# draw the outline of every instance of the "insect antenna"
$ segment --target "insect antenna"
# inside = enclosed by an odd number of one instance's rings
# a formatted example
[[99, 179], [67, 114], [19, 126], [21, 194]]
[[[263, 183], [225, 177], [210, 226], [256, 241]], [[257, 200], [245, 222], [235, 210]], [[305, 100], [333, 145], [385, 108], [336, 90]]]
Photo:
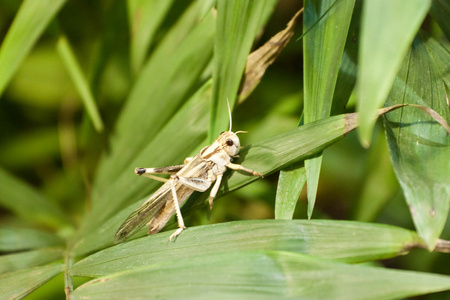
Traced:
[[227, 101], [229, 116], [230, 123], [229, 127], [229, 131], [231, 131], [232, 127], [232, 119], [230, 106], [228, 98], [227, 97]]

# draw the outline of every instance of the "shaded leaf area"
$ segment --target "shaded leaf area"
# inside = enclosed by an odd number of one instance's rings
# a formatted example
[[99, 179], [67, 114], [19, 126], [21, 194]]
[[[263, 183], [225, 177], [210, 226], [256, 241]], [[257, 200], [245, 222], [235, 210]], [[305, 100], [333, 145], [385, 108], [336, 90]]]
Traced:
[[44, 248], [40, 249], [0, 256], [0, 274], [11, 272], [27, 268], [30, 268], [43, 265], [57, 260], [62, 258], [63, 252], [63, 248]]
[[371, 261], [392, 257], [405, 253], [412, 247], [422, 247], [422, 243], [415, 232], [392, 226], [346, 221], [336, 221], [318, 220], [314, 221], [298, 220], [254, 220], [232, 222], [187, 228], [175, 242], [168, 241], [169, 232], [162, 233], [120, 244], [98, 252], [76, 263], [70, 271], [70, 275], [93, 277], [105, 275], [146, 265], [154, 265], [179, 259], [185, 259], [189, 260], [195, 257], [207, 257], [212, 254], [254, 250], [276, 250], [289, 251], [352, 263]]
[[[414, 108], [404, 107], [385, 116], [385, 123], [388, 141], [395, 172], [402, 187], [416, 227], [420, 235], [427, 243], [429, 247], [433, 248], [442, 231], [446, 221], [450, 205], [450, 167], [449, 163], [450, 151], [450, 139], [445, 129], [431, 117], [419, 110]], [[450, 56], [448, 51], [438, 43], [422, 33], [414, 42], [411, 49], [405, 59], [399, 73], [386, 105], [401, 103], [419, 104], [431, 108], [439, 114], [449, 123], [450, 119], [447, 94], [445, 86], [449, 84]]]
[[130, 37], [131, 39], [130, 44], [130, 54], [131, 66], [135, 74], [138, 74], [146, 58], [149, 49], [155, 37], [157, 30], [166, 16], [174, 0], [164, 1], [151, 0], [145, 1], [135, 0], [131, 0], [127, 1], [129, 18]]
[[[240, 157], [236, 162], [266, 175], [275, 172], [292, 164], [300, 161], [309, 156], [322, 151], [332, 143], [344, 137], [344, 135], [358, 126], [357, 114], [347, 114], [332, 117], [308, 124], [244, 148], [240, 151]], [[80, 234], [71, 250], [77, 255], [84, 254], [111, 244], [115, 232], [123, 221], [143, 201], [142, 200], [113, 215], [101, 222], [96, 222], [97, 226], [86, 227]], [[238, 172], [226, 172], [223, 182], [216, 199], [225, 193], [231, 192], [259, 178], [258, 177]], [[188, 209], [203, 205], [207, 193], [195, 193], [182, 210], [183, 213]], [[129, 182], [124, 180], [122, 185], [112, 188], [111, 197], [118, 193], [132, 189], [136, 181], [132, 176]], [[183, 148], [182, 143], [186, 137], [180, 137], [178, 130], [171, 133], [174, 138], [179, 137], [177, 144], [181, 146], [170, 148], [175, 152]], [[155, 148], [149, 146], [149, 151], [157, 150], [167, 152], [167, 149]], [[190, 114], [179, 113], [179, 117], [183, 119]], [[195, 108], [207, 109], [206, 103]], [[111, 209], [112, 203], [109, 207], [105, 207], [103, 214]], [[143, 177], [145, 185], [152, 182]], [[169, 127], [178, 129], [180, 127]]]
[[450, 18], [447, 17], [450, 15], [450, 3], [446, 0], [434, 0], [431, 7], [430, 12], [431, 16], [433, 16], [446, 36], [449, 41], [450, 39]]
[[55, 205], [49, 201], [44, 196], [24, 182], [0, 168], [0, 205], [10, 210], [23, 219], [35, 223], [56, 228], [69, 224], [69, 220], [65, 214]]
[[0, 275], [0, 294], [3, 299], [20, 299], [26, 296], [64, 270], [64, 264], [51, 264], [45, 266], [21, 270], [19, 271], [7, 273]]
[[49, 232], [44, 231], [36, 229], [20, 228], [14, 228], [1, 226], [0, 229], [0, 252], [6, 252], [17, 251], [47, 247], [63, 245], [64, 241], [57, 236]]
[[214, 51], [213, 78], [212, 99], [208, 137], [209, 142], [214, 141], [219, 134], [228, 127], [229, 121], [227, 106], [227, 99], [229, 102], [232, 108], [235, 102], [242, 76], [245, 68], [246, 62], [256, 35], [265, 21], [265, 16], [268, 16], [277, 2], [273, 0], [247, 1], [230, 0], [217, 0], [217, 18], [216, 22], [217, 32], [215, 36]]
[[361, 125], [358, 134], [362, 144], [367, 147], [369, 144], [375, 122], [374, 116], [378, 108], [382, 107], [391, 89], [403, 59], [411, 43], [431, 5], [432, 0], [400, 0], [396, 1], [384, 0], [369, 0], [364, 2], [363, 8], [358, 61], [359, 66], [357, 88], [357, 108], [361, 115]]
[[263, 251], [261, 252], [238, 252], [221, 254], [178, 260], [103, 277], [84, 284], [74, 291], [71, 299], [106, 299], [141, 298], [152, 299], [156, 298], [173, 299], [216, 299], [220, 298], [249, 299], [315, 298], [328, 299], [378, 299], [399, 298], [450, 289], [450, 277], [416, 272], [396, 271], [364, 266], [355, 266], [323, 260], [300, 254], [278, 251]]
[[28, 0], [23, 2], [5, 38], [2, 43], [0, 51], [0, 96], [4, 90], [24, 59], [28, 54], [35, 43], [46, 27], [62, 7], [66, 0], [46, 0], [40, 1]]

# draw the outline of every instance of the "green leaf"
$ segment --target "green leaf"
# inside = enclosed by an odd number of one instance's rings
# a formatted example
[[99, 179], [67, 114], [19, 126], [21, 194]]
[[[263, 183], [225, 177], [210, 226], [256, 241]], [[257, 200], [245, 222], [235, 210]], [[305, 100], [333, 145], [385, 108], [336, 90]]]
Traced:
[[62, 258], [63, 254], [63, 248], [45, 248], [23, 252], [0, 256], [0, 274], [11, 272], [23, 269], [28, 268], [39, 266], [55, 261]]
[[[304, 24], [304, 32], [309, 31], [303, 40], [304, 50], [304, 118], [305, 124], [330, 116], [332, 106], [332, 102], [342, 56], [350, 24], [353, 9], [355, 0], [315, 0], [305, 1]], [[305, 160], [306, 176], [307, 180], [308, 210], [308, 217], [310, 219], [315, 203], [322, 159], [321, 154], [319, 156]], [[298, 193], [293, 189], [291, 189], [293, 193]]]
[[137, 269], [130, 272], [123, 272], [103, 277], [89, 282], [76, 289], [72, 295], [72, 299], [138, 298], [193, 299], [275, 299], [293, 298], [300, 299], [318, 298], [325, 299], [382, 299], [399, 298], [450, 289], [450, 277], [416, 272], [396, 271], [364, 266], [355, 266], [323, 260], [299, 254], [279, 251], [264, 251], [260, 252], [242, 252], [226, 253], [179, 260]]
[[147, 265], [156, 265], [174, 260], [190, 260], [196, 257], [206, 257], [211, 254], [228, 253], [240, 251], [269, 250], [291, 251], [344, 262], [356, 263], [384, 259], [406, 253], [411, 247], [424, 247], [423, 243], [415, 232], [392, 226], [346, 221], [315, 220], [311, 221], [301, 220], [254, 220], [250, 221], [240, 221], [187, 228], [174, 243], [167, 240], [171, 232], [166, 232], [138, 239], [111, 247], [98, 252], [76, 263], [70, 271], [70, 275], [94, 277], [136, 268]]
[[[212, 12], [199, 21], [197, 4], [193, 3], [164, 37], [143, 68], [127, 99], [116, 124], [115, 131], [110, 140], [110, 151], [104, 154], [97, 171], [93, 195], [93, 208], [104, 208], [110, 200], [100, 196], [106, 188], [128, 167], [131, 162], [154, 138], [164, 126], [198, 87], [202, 83], [199, 78], [211, 59], [215, 29]], [[166, 141], [160, 146], [166, 145]]]
[[265, 15], [272, 10], [277, 1], [271, 0], [250, 1], [228, 0], [217, 0], [217, 30], [215, 42], [213, 81], [212, 100], [208, 140], [211, 142], [218, 136], [221, 131], [228, 127], [229, 121], [227, 105], [227, 98], [232, 109], [235, 102], [248, 55], [257, 33], [261, 26]]
[[431, 5], [431, 0], [369, 0], [364, 2], [362, 20], [359, 59], [359, 71], [357, 85], [357, 108], [361, 115], [361, 127], [358, 131], [359, 138], [364, 147], [369, 146], [375, 120], [376, 110], [382, 107], [394, 82], [395, 77], [411, 43]]
[[450, 13], [450, 3], [446, 0], [434, 0], [432, 3], [430, 11], [431, 16], [433, 16], [448, 39], [450, 40], [450, 20], [448, 17]]
[[9, 30], [7, 35], [2, 43], [0, 51], [0, 95], [2, 95], [4, 90], [20, 65], [48, 24], [61, 8], [66, 0], [43, 0], [39, 1], [31, 0], [24, 0], [16, 16], [14, 21]]
[[[385, 123], [391, 155], [395, 172], [404, 192], [415, 225], [420, 235], [427, 243], [430, 249], [433, 249], [444, 227], [450, 207], [450, 169], [449, 161], [450, 153], [450, 139], [445, 129], [432, 118], [416, 108], [406, 107], [390, 113], [385, 118]], [[450, 119], [450, 113], [447, 102], [448, 97], [445, 86], [449, 84], [450, 54], [445, 48], [431, 38], [421, 34], [414, 42], [411, 49], [404, 61], [386, 105], [401, 103], [419, 104], [431, 108], [441, 115], [448, 123]]]
[[68, 225], [69, 221], [66, 215], [55, 205], [47, 200], [44, 196], [27, 184], [0, 168], [0, 205], [12, 211], [24, 220], [30, 221], [55, 228], [59, 228], [63, 225]]
[[295, 209], [296, 204], [306, 181], [306, 170], [304, 167], [304, 163], [301, 163], [300, 166], [295, 166], [287, 168], [281, 171], [280, 172], [275, 202], [275, 219], [292, 219]]
[[19, 299], [23, 298], [61, 272], [65, 269], [63, 264], [50, 264], [50, 265], [17, 271], [0, 275], [0, 293], [3, 299]]
[[74, 54], [69, 42], [65, 36], [61, 36], [58, 40], [56, 47], [57, 51], [59, 54], [82, 100], [86, 110], [97, 132], [103, 132], [103, 123], [95, 101], [91, 91], [90, 90], [89, 85]]
[[3, 252], [17, 251], [24, 250], [62, 245], [63, 241], [55, 235], [48, 232], [35, 229], [13, 228], [6, 227], [2, 226], [0, 229], [0, 251]]
[[128, 5], [129, 23], [131, 42], [131, 48], [130, 52], [132, 68], [135, 74], [138, 74], [144, 62], [157, 30], [166, 16], [174, 0], [159, 1], [157, 0], [127, 0]]

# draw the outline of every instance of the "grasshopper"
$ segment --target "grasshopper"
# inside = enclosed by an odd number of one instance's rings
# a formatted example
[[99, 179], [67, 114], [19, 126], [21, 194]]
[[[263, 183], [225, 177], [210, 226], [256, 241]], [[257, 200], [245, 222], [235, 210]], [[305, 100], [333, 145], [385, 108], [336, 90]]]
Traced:
[[[194, 191], [205, 192], [214, 183], [210, 193], [209, 201], [210, 209], [212, 209], [213, 201], [219, 189], [224, 173], [228, 169], [243, 171], [253, 175], [263, 177], [263, 175], [250, 169], [246, 168], [241, 165], [231, 163], [233, 157], [237, 157], [240, 150], [240, 141], [237, 134], [243, 131], [231, 132], [231, 126], [232, 124], [230, 107], [228, 103], [228, 107], [230, 122], [230, 127], [228, 131], [222, 132], [216, 140], [210, 145], [205, 147], [194, 157], [190, 157], [186, 158], [183, 165], [177, 165], [159, 168], [135, 168], [135, 174], [145, 176], [155, 180], [164, 182], [165, 183], [128, 217], [119, 228], [115, 235], [115, 243], [119, 243], [129, 238], [145, 225], [149, 225], [148, 235], [158, 233], [165, 225], [174, 213], [176, 213], [178, 224], [178, 229], [169, 237], [170, 242], [175, 238], [186, 228], [181, 214], [180, 207]], [[151, 174], [171, 174], [170, 179], [162, 178]]]

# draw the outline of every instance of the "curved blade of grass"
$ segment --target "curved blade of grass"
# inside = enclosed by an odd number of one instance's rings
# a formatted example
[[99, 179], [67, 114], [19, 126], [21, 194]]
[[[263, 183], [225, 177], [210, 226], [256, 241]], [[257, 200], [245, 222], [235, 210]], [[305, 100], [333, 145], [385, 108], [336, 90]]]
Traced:
[[[99, 164], [94, 187], [94, 193], [100, 194], [103, 189], [107, 189], [118, 174], [122, 173], [130, 163], [138, 154], [159, 132], [196, 88], [200, 84], [199, 79], [205, 68], [211, 59], [215, 29], [213, 15], [209, 14], [198, 23], [198, 9], [197, 4], [193, 3], [166, 35], [148, 60], [140, 74], [122, 110], [116, 125], [115, 131], [110, 140], [110, 152], [104, 154]], [[93, 201], [93, 207], [104, 207], [109, 200], [95, 197]], [[167, 141], [158, 147], [169, 147]]]
[[[385, 123], [390, 150], [395, 172], [403, 189], [406, 200], [410, 208], [413, 220], [420, 235], [427, 243], [430, 249], [433, 249], [446, 221], [450, 206], [450, 139], [445, 129], [432, 118], [419, 110], [405, 107], [387, 115], [385, 119]], [[410, 51], [405, 59], [386, 104], [409, 103], [424, 105], [436, 111], [448, 122], [450, 118], [445, 85], [450, 83], [449, 67], [450, 55], [446, 49], [430, 38], [421, 35], [414, 42]]]
[[217, 31], [215, 43], [213, 78], [212, 99], [208, 139], [210, 143], [226, 128], [228, 128], [229, 121], [227, 105], [227, 98], [232, 109], [236, 98], [248, 55], [256, 35], [262, 24], [263, 16], [267, 15], [267, 11], [271, 11], [277, 2], [273, 0], [247, 1], [230, 0], [217, 0]]
[[21, 299], [28, 295], [39, 287], [64, 270], [64, 264], [50, 264], [50, 265], [17, 271], [0, 275], [0, 293], [3, 299]]
[[44, 248], [40, 249], [23, 252], [0, 256], [0, 274], [16, 271], [23, 269], [28, 268], [44, 265], [62, 258], [63, 254], [63, 248]]
[[65, 36], [61, 36], [58, 40], [56, 47], [57, 51], [59, 54], [81, 98], [87, 112], [97, 132], [103, 132], [103, 122], [92, 94], [88, 83], [74, 54], [69, 42]]
[[[338, 0], [315, 1], [305, 1], [304, 28], [304, 32], [309, 31], [306, 38], [303, 39], [304, 63], [304, 120], [306, 124], [329, 116], [331, 111], [333, 97], [342, 56], [350, 24], [353, 9], [355, 0]], [[308, 218], [311, 218], [315, 202], [317, 192], [322, 156], [319, 156], [305, 160], [306, 176], [307, 180], [308, 210]], [[286, 188], [286, 190], [291, 190], [295, 194], [299, 193], [293, 189]], [[326, 14], [324, 18], [321, 17]]]
[[159, 1], [157, 0], [127, 0], [129, 18], [131, 43], [130, 48], [131, 66], [135, 74], [138, 74], [145, 60], [156, 31], [166, 16], [174, 0]]
[[384, 0], [369, 0], [364, 2], [363, 9], [359, 58], [359, 72], [357, 84], [357, 108], [361, 115], [361, 127], [358, 131], [359, 138], [363, 146], [367, 147], [370, 143], [373, 127], [375, 123], [374, 117], [378, 108], [382, 107], [394, 82], [395, 77], [411, 43], [430, 7], [432, 0], [400, 0], [396, 1]]
[[168, 241], [170, 231], [138, 239], [111, 247], [98, 252], [76, 263], [70, 271], [70, 275], [91, 277], [95, 277], [132, 269], [147, 265], [155, 265], [176, 260], [189, 260], [196, 257], [206, 257], [212, 254], [237, 252], [241, 251], [272, 250], [289, 251], [351, 263], [358, 263], [383, 259], [407, 253], [411, 247], [424, 247], [423, 243], [415, 232], [392, 226], [346, 221], [315, 220], [311, 221], [301, 220], [254, 220], [232, 222], [188, 228], [175, 242]]
[[35, 229], [15, 228], [11, 228], [2, 226], [0, 229], [0, 251], [3, 252], [19, 251], [24, 250], [62, 245], [64, 242], [58, 237], [52, 233]]
[[50, 21], [54, 18], [65, 2], [65, 0], [43, 0], [39, 1], [31, 0], [25, 0], [22, 4], [16, 16], [14, 21], [9, 30], [7, 35], [2, 43], [0, 51], [0, 95], [2, 95], [4, 90], [22, 62], [25, 57], [29, 52]]
[[23, 219], [54, 228], [59, 228], [62, 226], [66, 226], [71, 223], [68, 218], [57, 206], [50, 202], [41, 194], [32, 188], [32, 187], [0, 168], [0, 205], [10, 210]]
[[218, 298], [237, 299], [307, 299], [311, 298], [332, 299], [383, 299], [398, 298], [450, 289], [450, 277], [424, 273], [392, 270], [363, 266], [356, 266], [333, 262], [299, 254], [279, 251], [262, 251], [260, 252], [242, 252], [228, 253], [172, 262], [111, 275], [88, 282], [74, 291], [72, 299], [132, 298], [199, 299], [214, 299]]

